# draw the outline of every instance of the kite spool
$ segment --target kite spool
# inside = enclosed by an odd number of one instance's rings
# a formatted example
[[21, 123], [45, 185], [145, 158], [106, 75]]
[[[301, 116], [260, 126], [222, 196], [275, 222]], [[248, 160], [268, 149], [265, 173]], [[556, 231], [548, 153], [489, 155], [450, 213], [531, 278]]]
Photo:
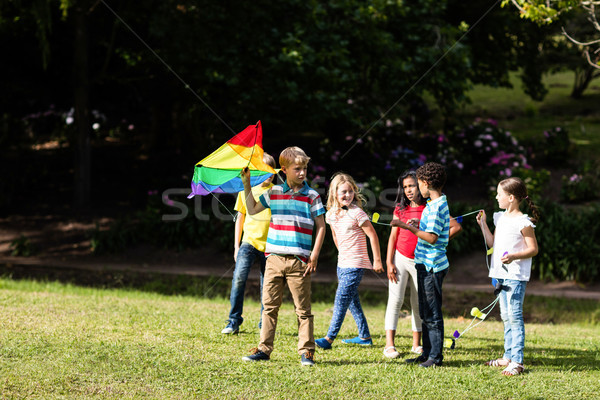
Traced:
[[447, 338], [449, 339], [444, 339], [444, 346], [445, 348], [454, 349], [456, 343], [454, 338]]
[[473, 307], [471, 311], [471, 315], [482, 320], [488, 315], [480, 311], [477, 307]]

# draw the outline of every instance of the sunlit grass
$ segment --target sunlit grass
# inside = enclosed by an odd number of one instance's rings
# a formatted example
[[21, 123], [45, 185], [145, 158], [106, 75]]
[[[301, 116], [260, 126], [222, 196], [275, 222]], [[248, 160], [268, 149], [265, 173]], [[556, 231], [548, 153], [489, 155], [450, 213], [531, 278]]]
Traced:
[[[0, 392], [3, 398], [101, 398], [106, 399], [141, 398], [429, 398], [578, 398], [594, 398], [597, 394], [597, 383], [600, 378], [600, 326], [582, 321], [569, 324], [527, 324], [526, 362], [527, 374], [512, 378], [501, 377], [499, 370], [481, 365], [487, 360], [502, 355], [502, 329], [500, 321], [486, 321], [460, 339], [455, 350], [445, 351], [445, 367], [433, 371], [405, 365], [401, 360], [388, 360], [383, 357], [385, 305], [365, 306], [375, 345], [367, 348], [348, 347], [337, 341], [331, 351], [317, 351], [315, 368], [300, 367], [297, 351], [297, 324], [292, 304], [284, 303], [280, 315], [275, 347], [271, 361], [257, 364], [241, 362], [241, 357], [258, 342], [258, 303], [249, 300], [245, 307], [245, 322], [239, 335], [225, 336], [220, 334], [230, 305], [225, 298], [207, 299], [189, 296], [170, 296], [132, 290], [104, 290], [58, 284], [4, 280], [0, 282]], [[330, 319], [332, 303], [318, 303], [314, 305], [316, 337], [324, 335]], [[397, 345], [405, 358], [410, 345], [410, 322], [408, 318], [400, 321]], [[465, 328], [470, 320], [462, 318], [446, 318], [446, 334]], [[357, 330], [352, 319], [348, 316], [339, 338], [354, 336]], [[540, 303], [540, 307], [566, 307], [564, 303], [575, 304], [576, 300], [556, 300], [556, 303]], [[525, 302], [537, 302], [533, 297]]]

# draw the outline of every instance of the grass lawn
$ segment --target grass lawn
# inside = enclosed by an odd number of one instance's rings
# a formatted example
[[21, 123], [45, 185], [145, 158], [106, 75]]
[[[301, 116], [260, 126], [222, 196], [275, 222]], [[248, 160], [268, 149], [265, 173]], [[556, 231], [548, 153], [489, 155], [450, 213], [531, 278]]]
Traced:
[[[187, 296], [170, 296], [140, 291], [85, 288], [62, 284], [0, 279], [0, 399], [35, 398], [39, 399], [80, 398], [124, 399], [135, 398], [169, 399], [178, 398], [432, 398], [470, 399], [493, 398], [567, 399], [597, 398], [600, 375], [600, 325], [582, 322], [545, 324], [526, 323], [526, 374], [509, 378], [501, 376], [499, 369], [483, 366], [484, 361], [502, 355], [502, 328], [500, 322], [487, 320], [459, 340], [456, 349], [446, 351], [444, 368], [426, 370], [382, 357], [385, 305], [365, 306], [375, 344], [366, 348], [349, 347], [336, 342], [331, 351], [317, 351], [315, 368], [301, 367], [296, 351], [297, 329], [292, 305], [286, 302], [281, 310], [274, 354], [269, 362], [245, 363], [240, 360], [258, 341], [258, 303], [248, 301], [245, 308], [246, 320], [239, 335], [225, 336], [220, 334], [229, 306], [227, 299], [210, 299]], [[324, 334], [330, 321], [332, 304], [318, 303], [314, 305], [316, 337]], [[410, 345], [410, 319], [400, 319], [398, 348], [405, 351]], [[459, 318], [446, 318], [446, 334], [465, 328], [470, 320]], [[352, 318], [348, 317], [339, 338], [354, 336], [356, 329]], [[562, 300], [567, 310], [578, 301]], [[534, 305], [537, 299], [533, 297], [525, 302]], [[587, 309], [598, 313], [596, 304]]]

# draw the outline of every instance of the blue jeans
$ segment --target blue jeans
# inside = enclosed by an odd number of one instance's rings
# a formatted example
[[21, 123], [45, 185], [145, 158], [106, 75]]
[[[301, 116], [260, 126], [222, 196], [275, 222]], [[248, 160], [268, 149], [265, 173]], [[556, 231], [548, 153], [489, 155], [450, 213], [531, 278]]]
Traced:
[[523, 353], [525, 338], [525, 333], [523, 315], [523, 305], [527, 281], [523, 281], [504, 279], [497, 279], [505, 288], [499, 293], [500, 312], [504, 327], [504, 349], [505, 347], [504, 357], [514, 362], [522, 364], [524, 359]]
[[338, 284], [334, 304], [333, 315], [327, 335], [329, 339], [334, 340], [342, 326], [347, 311], [349, 308], [358, 328], [358, 334], [360, 338], [369, 338], [370, 334], [366, 318], [361, 306], [358, 292], [358, 288], [363, 277], [365, 269], [359, 268], [343, 268], [337, 267]]
[[423, 357], [430, 359], [439, 364], [443, 359], [444, 324], [442, 312], [442, 285], [448, 269], [437, 272], [427, 271], [423, 264], [416, 264], [418, 289], [419, 309], [422, 325]]
[[[230, 297], [231, 309], [229, 315], [229, 324], [239, 327], [243, 322], [243, 306], [246, 283], [251, 267], [257, 258], [260, 263], [260, 289], [262, 295], [262, 289], [266, 260], [264, 253], [258, 250], [253, 246], [245, 242], [240, 245], [238, 253], [233, 277]], [[261, 315], [263, 309], [261, 301]]]

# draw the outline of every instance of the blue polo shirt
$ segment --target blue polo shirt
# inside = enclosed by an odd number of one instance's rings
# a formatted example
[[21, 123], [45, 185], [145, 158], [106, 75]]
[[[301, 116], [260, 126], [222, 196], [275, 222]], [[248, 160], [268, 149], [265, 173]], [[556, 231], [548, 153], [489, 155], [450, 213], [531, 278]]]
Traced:
[[450, 218], [448, 205], [445, 194], [436, 199], [428, 201], [426, 206], [421, 216], [419, 230], [430, 233], [436, 234], [438, 238], [435, 244], [431, 244], [419, 238], [415, 250], [415, 263], [425, 264], [426, 270], [436, 272], [441, 271], [449, 267], [446, 251], [449, 239], [449, 218]]

